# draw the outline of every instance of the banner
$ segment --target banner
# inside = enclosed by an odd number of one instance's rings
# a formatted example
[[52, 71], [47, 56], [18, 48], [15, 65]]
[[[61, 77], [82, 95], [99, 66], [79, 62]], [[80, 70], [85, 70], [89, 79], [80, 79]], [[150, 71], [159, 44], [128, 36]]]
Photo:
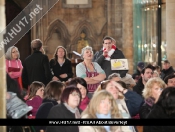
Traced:
[[174, 120], [166, 119], [0, 119], [0, 125], [3, 126], [56, 126], [54, 125], [59, 126], [59, 125], [62, 126], [66, 125], [77, 126], [110, 126], [173, 126], [175, 125]]
[[[0, 31], [0, 36], [4, 36], [4, 38], [0, 43], [0, 51], [5, 48], [6, 51], [9, 47], [10, 47], [16, 44], [31, 28], [47, 13], [59, 0], [32, 0], [15, 18], [11, 21], [3, 31]], [[0, 52], [0, 59], [3, 55], [3, 52]]]

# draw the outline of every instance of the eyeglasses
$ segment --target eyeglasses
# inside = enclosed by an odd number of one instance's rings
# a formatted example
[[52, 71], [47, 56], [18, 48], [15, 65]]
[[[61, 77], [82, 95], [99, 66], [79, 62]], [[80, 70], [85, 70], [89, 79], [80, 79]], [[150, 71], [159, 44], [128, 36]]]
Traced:
[[74, 93], [70, 93], [74, 96], [76, 96], [80, 97], [80, 94], [76, 92], [72, 92]]

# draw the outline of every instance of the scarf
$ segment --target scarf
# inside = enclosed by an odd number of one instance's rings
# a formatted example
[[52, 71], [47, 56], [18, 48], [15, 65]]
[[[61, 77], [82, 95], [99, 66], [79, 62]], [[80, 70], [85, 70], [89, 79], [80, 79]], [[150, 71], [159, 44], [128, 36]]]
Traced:
[[[105, 60], [111, 61], [110, 60], [110, 58], [116, 49], [116, 46], [113, 44], [110, 51], [108, 51], [108, 56], [105, 56]], [[103, 48], [103, 52], [106, 51], [106, 48]]]
[[[111, 116], [110, 111], [107, 115], [101, 114], [96, 113], [97, 118], [100, 119], [111, 119]], [[104, 128], [105, 128], [107, 132], [110, 132], [110, 126], [104, 126]]]
[[65, 107], [70, 111], [75, 114], [75, 118], [81, 118], [80, 112], [79, 111], [77, 107], [74, 109], [71, 107], [66, 103], [64, 103]]

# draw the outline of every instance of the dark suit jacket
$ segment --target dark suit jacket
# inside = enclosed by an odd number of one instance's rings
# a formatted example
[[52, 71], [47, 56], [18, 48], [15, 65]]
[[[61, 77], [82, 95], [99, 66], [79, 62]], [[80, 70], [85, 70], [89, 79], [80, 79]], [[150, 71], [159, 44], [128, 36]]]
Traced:
[[34, 51], [34, 53], [26, 58], [23, 65], [22, 78], [23, 87], [25, 88], [29, 88], [27, 87], [34, 81], [39, 81], [45, 84], [46, 86], [48, 82], [51, 81], [52, 77], [51, 70], [50, 72], [49, 60], [47, 56], [43, 54], [41, 53], [43, 52], [38, 51]]

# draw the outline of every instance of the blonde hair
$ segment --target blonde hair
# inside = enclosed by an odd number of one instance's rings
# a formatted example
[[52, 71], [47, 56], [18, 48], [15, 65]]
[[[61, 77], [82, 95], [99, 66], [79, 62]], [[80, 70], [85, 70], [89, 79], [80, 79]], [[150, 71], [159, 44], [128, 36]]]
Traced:
[[95, 93], [94, 94], [87, 108], [83, 111], [82, 116], [87, 114], [90, 116], [87, 118], [97, 118], [96, 115], [96, 114], [98, 111], [98, 107], [100, 104], [101, 100], [108, 98], [110, 100], [111, 104], [111, 117], [114, 118], [121, 118], [121, 115], [120, 115], [118, 107], [116, 101], [112, 95], [113, 94], [111, 94], [105, 90], [100, 91]]
[[165, 82], [160, 78], [159, 77], [156, 77], [149, 79], [145, 86], [144, 91], [143, 89], [143, 94], [142, 94], [145, 99], [146, 99], [152, 96], [152, 89], [155, 83], [156, 84], [159, 86], [159, 87], [164, 89], [166, 86]]

